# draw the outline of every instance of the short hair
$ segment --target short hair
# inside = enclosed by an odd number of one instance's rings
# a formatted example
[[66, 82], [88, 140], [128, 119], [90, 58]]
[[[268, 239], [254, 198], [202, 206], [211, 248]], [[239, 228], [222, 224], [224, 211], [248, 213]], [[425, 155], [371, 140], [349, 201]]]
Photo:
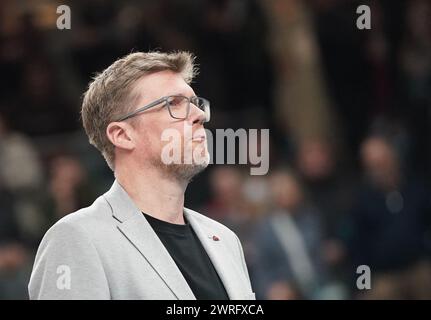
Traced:
[[81, 115], [83, 126], [91, 144], [97, 148], [102, 154], [110, 168], [114, 171], [115, 148], [106, 135], [106, 129], [110, 122], [120, 115], [131, 111], [140, 95], [133, 92], [134, 87], [137, 81], [144, 76], [161, 71], [170, 70], [180, 74], [189, 85], [198, 72], [194, 62], [195, 56], [189, 52], [181, 51], [166, 53], [155, 51], [151, 52], [137, 52], [129, 54], [117, 60], [102, 72], [97, 74], [89, 84], [88, 88], [84, 94], [81, 111]]

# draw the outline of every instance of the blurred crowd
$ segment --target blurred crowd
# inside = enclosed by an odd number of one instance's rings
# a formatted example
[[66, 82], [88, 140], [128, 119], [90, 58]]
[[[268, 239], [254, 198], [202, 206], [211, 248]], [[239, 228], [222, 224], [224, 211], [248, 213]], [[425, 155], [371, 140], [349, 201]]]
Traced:
[[[132, 51], [163, 50], [188, 50], [196, 54], [201, 73], [193, 85], [196, 92], [212, 101], [212, 119], [207, 128], [270, 128], [270, 169], [268, 175], [251, 177], [248, 165], [212, 165], [191, 183], [186, 194], [186, 205], [225, 224], [237, 233], [243, 245], [254, 289], [259, 299], [431, 299], [431, 143], [431, 19], [431, 3], [427, 0], [386, 1], [322, 0], [210, 0], [112, 1], [2, 0], [0, 4], [0, 257], [0, 299], [26, 299], [28, 281], [37, 247], [46, 230], [63, 216], [91, 203], [110, 186], [114, 177], [96, 150], [89, 145], [81, 127], [79, 115], [82, 94], [92, 76], [112, 63], [115, 59]], [[58, 30], [56, 9], [59, 4], [70, 5], [72, 21], [71, 30]], [[371, 30], [358, 30], [356, 8], [361, 4], [369, 4], [372, 16]], [[371, 271], [371, 290], [358, 290], [357, 266], [368, 265]]]

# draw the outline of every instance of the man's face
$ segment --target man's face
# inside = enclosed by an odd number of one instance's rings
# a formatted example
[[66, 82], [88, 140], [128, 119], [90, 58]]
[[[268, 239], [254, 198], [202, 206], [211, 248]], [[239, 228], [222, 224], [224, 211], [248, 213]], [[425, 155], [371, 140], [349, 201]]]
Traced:
[[[204, 118], [204, 112], [191, 103], [189, 117], [184, 120], [171, 118], [166, 104], [162, 103], [145, 111], [133, 119], [133, 138], [136, 146], [131, 154], [139, 165], [156, 167], [174, 178], [189, 180], [207, 166], [209, 162], [209, 156], [205, 131], [203, 126]], [[163, 71], [148, 75], [139, 80], [134, 89], [141, 96], [135, 109], [146, 105], [162, 97], [173, 95], [181, 95], [189, 98], [195, 96], [193, 89], [186, 83], [180, 74], [169, 71]], [[167, 151], [168, 144], [181, 154], [180, 160], [173, 163], [167, 163], [162, 154]], [[168, 132], [175, 132], [180, 139], [170, 139], [170, 141], [163, 141], [162, 136]], [[196, 161], [192, 154], [195, 153], [201, 161]], [[192, 155], [191, 159], [187, 158], [187, 154]]]
[[399, 161], [393, 148], [386, 142], [380, 138], [370, 138], [363, 143], [361, 150], [361, 159], [366, 173], [373, 183], [383, 187], [389, 187], [395, 184], [399, 174]]

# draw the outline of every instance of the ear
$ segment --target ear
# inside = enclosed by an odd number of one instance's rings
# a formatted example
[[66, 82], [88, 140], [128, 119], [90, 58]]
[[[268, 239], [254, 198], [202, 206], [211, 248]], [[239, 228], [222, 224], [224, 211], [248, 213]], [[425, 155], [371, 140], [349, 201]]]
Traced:
[[135, 143], [132, 137], [132, 133], [133, 129], [130, 125], [124, 122], [112, 122], [107, 126], [106, 133], [108, 138], [114, 146], [122, 149], [131, 150], [135, 148]]

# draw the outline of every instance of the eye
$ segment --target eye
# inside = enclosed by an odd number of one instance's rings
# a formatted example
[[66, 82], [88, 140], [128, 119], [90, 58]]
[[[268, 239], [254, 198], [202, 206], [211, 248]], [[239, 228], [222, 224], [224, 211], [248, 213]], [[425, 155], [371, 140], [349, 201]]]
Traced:
[[172, 96], [168, 98], [167, 103], [171, 106], [175, 107], [176, 106], [180, 106], [184, 101], [184, 97], [178, 96]]

